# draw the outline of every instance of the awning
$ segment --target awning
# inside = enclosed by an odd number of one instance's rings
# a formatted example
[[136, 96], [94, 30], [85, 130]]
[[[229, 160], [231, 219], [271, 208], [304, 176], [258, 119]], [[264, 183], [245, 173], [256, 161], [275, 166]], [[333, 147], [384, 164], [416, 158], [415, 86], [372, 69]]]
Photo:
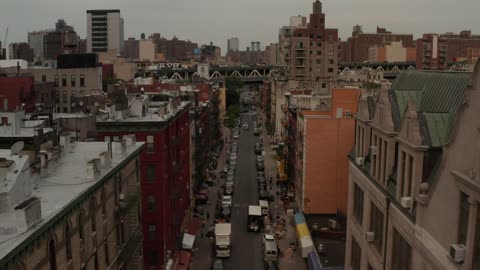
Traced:
[[188, 233], [184, 233], [182, 243], [182, 248], [185, 249], [190, 250], [194, 247], [193, 246], [195, 239], [195, 235], [190, 234]]
[[190, 261], [191, 257], [191, 253], [187, 251], [183, 251], [182, 249], [175, 257], [176, 257], [175, 270], [188, 270], [189, 268]]

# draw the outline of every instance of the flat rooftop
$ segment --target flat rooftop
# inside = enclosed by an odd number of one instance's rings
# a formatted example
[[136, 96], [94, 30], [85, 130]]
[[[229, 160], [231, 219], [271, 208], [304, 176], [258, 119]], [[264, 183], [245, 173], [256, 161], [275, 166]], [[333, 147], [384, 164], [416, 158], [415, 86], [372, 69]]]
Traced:
[[115, 119], [110, 118], [108, 119], [97, 118], [97, 123], [114, 123], [118, 122], [122, 123], [139, 122], [167, 122], [175, 116], [181, 111], [187, 108], [192, 102], [190, 101], [182, 101], [179, 106], [175, 109], [171, 111], [165, 113], [163, 117], [161, 118], [155, 115], [155, 111], [161, 106], [168, 105], [168, 101], [150, 101], [150, 105], [147, 109], [147, 111], [144, 116], [133, 116], [131, 115], [123, 116], [122, 119], [115, 118]]
[[[22, 174], [26, 174], [37, 188], [32, 191], [32, 196], [39, 198], [41, 202], [42, 222], [24, 232], [18, 229], [16, 214], [13, 208], [0, 212], [0, 261], [17, 247], [38, 231], [43, 230], [48, 227], [50, 222], [61, 217], [63, 215], [62, 211], [68, 207], [78, 198], [89, 191], [96, 183], [100, 181], [109, 173], [118, 169], [123, 162], [134, 156], [136, 152], [140, 151], [144, 143], [138, 142], [133, 145], [129, 145], [123, 154], [113, 152], [112, 156], [110, 168], [103, 169], [100, 175], [93, 179], [87, 176], [87, 162], [95, 158], [98, 158], [101, 153], [108, 151], [108, 144], [104, 142], [78, 142], [69, 145], [71, 150], [62, 152], [58, 161], [49, 168], [46, 176], [41, 177], [38, 173], [31, 175], [28, 169], [28, 155], [11, 155], [10, 150], [0, 149], [0, 158], [4, 158], [15, 161], [15, 168], [21, 172], [16, 175], [18, 182]], [[7, 178], [12, 179], [11, 172]], [[0, 190], [0, 194], [5, 192], [5, 190]], [[20, 171], [23, 167], [24, 171]]]

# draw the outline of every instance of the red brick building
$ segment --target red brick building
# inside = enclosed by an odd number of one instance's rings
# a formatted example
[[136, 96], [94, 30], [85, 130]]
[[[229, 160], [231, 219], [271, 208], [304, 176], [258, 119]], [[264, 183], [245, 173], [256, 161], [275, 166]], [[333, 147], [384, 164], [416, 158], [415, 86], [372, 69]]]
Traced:
[[114, 116], [115, 120], [110, 116], [105, 119], [97, 121], [97, 128], [98, 140], [115, 140], [126, 134], [135, 134], [137, 141], [143, 141], [147, 143], [141, 155], [141, 185], [144, 241], [143, 246], [144, 269], [161, 269], [167, 258], [167, 250], [173, 254], [181, 242], [181, 237], [186, 220], [189, 216], [190, 198], [190, 113], [191, 102], [180, 102], [177, 98], [173, 101], [159, 101], [160, 95], [153, 97], [149, 97], [150, 102], [155, 102], [156, 109], [149, 108], [146, 96], [137, 97], [129, 101], [130, 115], [119, 117], [119, 112], [108, 113]]
[[471, 52], [480, 49], [480, 35], [472, 35], [470, 31], [462, 31], [458, 34], [448, 33], [439, 35], [437, 34], [424, 34], [422, 38], [417, 39], [417, 56], [416, 60], [417, 64], [417, 69], [425, 69], [438, 70], [447, 69], [449, 65], [459, 62], [463, 62], [470, 58]]
[[363, 33], [361, 25], [356, 25], [353, 29], [352, 36], [347, 39], [345, 47], [345, 62], [363, 62], [369, 60], [369, 48], [373, 46], [377, 46], [382, 47], [391, 42], [402, 41], [403, 46], [407, 48], [415, 47], [414, 46], [413, 34], [396, 34], [388, 31], [384, 28], [377, 27], [376, 33]]
[[8, 110], [14, 110], [21, 107], [23, 103], [26, 112], [31, 112], [35, 110], [35, 105], [42, 103], [46, 108], [54, 106], [55, 94], [55, 88], [54, 83], [40, 82], [35, 83], [33, 75], [22, 74], [18, 75], [14, 75], [0, 76], [0, 94], [1, 108], [5, 110], [5, 101], [7, 106]]

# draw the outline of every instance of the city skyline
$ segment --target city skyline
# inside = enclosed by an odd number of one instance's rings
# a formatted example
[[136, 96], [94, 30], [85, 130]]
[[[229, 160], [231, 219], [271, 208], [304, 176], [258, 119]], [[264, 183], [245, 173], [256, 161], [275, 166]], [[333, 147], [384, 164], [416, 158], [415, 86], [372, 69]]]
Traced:
[[[207, 44], [211, 41], [222, 48], [222, 55], [226, 52], [228, 37], [237, 36], [240, 41], [240, 49], [243, 50], [250, 45], [250, 41], [261, 41], [262, 48], [271, 43], [278, 42], [278, 31], [281, 26], [289, 24], [289, 17], [301, 14], [308, 14], [311, 9], [311, 1], [294, 2], [286, 0], [265, 0], [259, 3], [252, 0], [246, 0], [241, 2], [213, 0], [197, 1], [186, 0], [163, 3], [133, 4], [125, 0], [115, 1], [100, 1], [87, 0], [77, 7], [72, 3], [57, 3], [53, 0], [28, 3], [8, 0], [0, 11], [0, 41], [4, 39], [6, 26], [10, 27], [7, 43], [27, 41], [27, 32], [53, 28], [57, 19], [63, 18], [68, 24], [72, 25], [82, 38], [86, 38], [86, 9], [120, 9], [125, 20], [125, 40], [129, 37], [139, 38], [141, 33], [148, 35], [157, 32], [168, 38], [175, 36], [201, 44]], [[363, 32], [375, 32], [377, 26], [384, 27], [395, 33], [412, 33], [416, 39], [424, 33], [460, 32], [462, 30], [470, 30], [474, 33], [479, 33], [480, 29], [474, 11], [480, 8], [480, 2], [473, 0], [464, 0], [463, 5], [450, 1], [429, 0], [414, 4], [417, 8], [411, 9], [413, 1], [404, 1], [400, 3], [388, 3], [378, 0], [368, 0], [359, 2], [343, 0], [334, 2], [322, 1], [323, 9], [327, 16], [327, 27], [338, 28], [340, 37], [344, 40], [351, 35], [352, 27], [357, 24], [363, 25]], [[447, 19], [452, 14], [463, 14], [454, 22]], [[209, 30], [210, 36], [204, 37], [204, 30], [214, 28], [218, 31]], [[344, 10], [356, 10], [355, 15]], [[428, 11], [435, 11], [434, 15], [428, 15]], [[231, 10], [238, 16], [231, 17]], [[268, 12], [269, 7], [276, 12]], [[25, 16], [31, 19], [25, 21]]]

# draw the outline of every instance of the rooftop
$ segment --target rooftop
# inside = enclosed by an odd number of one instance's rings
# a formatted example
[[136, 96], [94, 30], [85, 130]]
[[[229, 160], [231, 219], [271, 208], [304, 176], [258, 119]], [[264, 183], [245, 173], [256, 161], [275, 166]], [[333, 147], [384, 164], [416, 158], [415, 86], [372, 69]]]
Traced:
[[[0, 167], [0, 177], [3, 177], [3, 184], [0, 189], [0, 198], [3, 202], [0, 206], [0, 262], [8, 256], [14, 255], [12, 251], [23, 244], [30, 243], [50, 226], [62, 218], [65, 212], [76, 205], [82, 198], [94, 189], [97, 184], [122, 167], [124, 163], [129, 161], [142, 147], [144, 143], [136, 143], [133, 138], [126, 143], [127, 147], [122, 150], [121, 143], [112, 143], [113, 151], [110, 164], [102, 161], [102, 165], [95, 176], [88, 172], [89, 165], [93, 159], [108, 155], [108, 143], [102, 142], [92, 142], [64, 143], [62, 151], [59, 146], [55, 151], [48, 155], [48, 162], [37, 170], [29, 166], [29, 157], [25, 155], [12, 155], [10, 150], [0, 150], [0, 160], [8, 161], [9, 165], [7, 171]], [[38, 197], [41, 207], [41, 216], [35, 225], [24, 227], [19, 221], [15, 211], [32, 202]], [[18, 194], [13, 186], [23, 186], [25, 194]]]

